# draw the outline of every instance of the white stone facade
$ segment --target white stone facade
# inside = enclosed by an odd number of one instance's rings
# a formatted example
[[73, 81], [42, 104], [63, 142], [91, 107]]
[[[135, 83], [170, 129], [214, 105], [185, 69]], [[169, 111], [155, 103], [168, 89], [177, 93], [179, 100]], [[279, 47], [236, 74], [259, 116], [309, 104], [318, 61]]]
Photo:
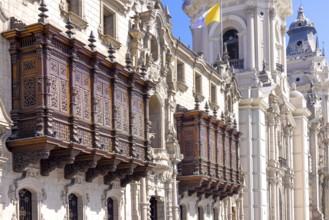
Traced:
[[[182, 211], [187, 219], [243, 219], [242, 194], [229, 197], [221, 201], [194, 195], [179, 194], [177, 187], [177, 164], [182, 158], [176, 135], [174, 116], [178, 104], [188, 109], [194, 109], [194, 97], [198, 96], [201, 108], [208, 102], [212, 110], [216, 110], [218, 115], [235, 122], [239, 121], [238, 104], [240, 97], [232, 69], [224, 62], [218, 63], [217, 69], [209, 65], [201, 54], [197, 55], [171, 35], [170, 15], [159, 2], [148, 0], [139, 1], [107, 0], [78, 0], [69, 7], [66, 0], [43, 1], [37, 0], [5, 0], [0, 3], [0, 32], [9, 31], [15, 18], [15, 25], [29, 25], [38, 22], [39, 4], [44, 2], [47, 6], [47, 21], [63, 31], [64, 36], [66, 23], [69, 17], [74, 25], [74, 37], [87, 45], [91, 30], [96, 38], [96, 50], [107, 55], [110, 42], [116, 49], [115, 58], [118, 63], [124, 64], [128, 49], [133, 58], [133, 68], [137, 68], [146, 63], [148, 78], [156, 83], [156, 88], [150, 95], [150, 119], [152, 125], [151, 131], [154, 135], [152, 142], [154, 162], [158, 165], [141, 181], [134, 182], [122, 188], [119, 182], [114, 182], [109, 186], [103, 184], [103, 179], [99, 176], [91, 183], [85, 182], [84, 173], [80, 173], [70, 180], [64, 178], [63, 169], [58, 168], [47, 176], [40, 176], [40, 164], [29, 165], [22, 174], [13, 171], [12, 155], [6, 148], [6, 139], [10, 134], [9, 130], [11, 122], [8, 116], [11, 110], [11, 92], [16, 88], [12, 88], [9, 43], [4, 37], [0, 36], [0, 99], [5, 105], [0, 104], [0, 198], [0, 219], [20, 219], [19, 193], [22, 188], [32, 192], [32, 211], [33, 219], [68, 219], [68, 196], [73, 193], [78, 197], [78, 219], [109, 219], [106, 203], [108, 198], [113, 199], [114, 219], [126, 220], [151, 219], [150, 206], [151, 197], [156, 198], [158, 219], [178, 220]], [[113, 22], [110, 27], [107, 22]]]
[[[193, 38], [193, 50], [201, 51], [209, 62], [215, 62], [219, 53], [222, 57], [221, 51], [227, 50], [230, 56], [231, 65], [236, 68], [236, 76], [242, 97], [239, 103], [239, 123], [240, 129], [243, 133], [241, 144], [241, 161], [245, 177], [246, 186], [243, 193], [244, 203], [244, 219], [323, 219], [322, 212], [327, 208], [323, 199], [327, 197], [327, 165], [318, 160], [327, 161], [327, 155], [326, 134], [327, 122], [323, 122], [323, 115], [327, 115], [327, 86], [326, 81], [328, 74], [327, 62], [322, 55], [315, 51], [307, 51], [307, 47], [318, 50], [318, 44], [310, 34], [299, 36], [302, 43], [295, 42], [288, 47], [296, 48], [295, 44], [304, 49], [301, 53], [292, 53], [287, 64], [286, 43], [286, 18], [292, 14], [292, 4], [291, 0], [283, 1], [240, 1], [222, 0], [222, 23], [214, 23], [203, 29], [192, 30]], [[185, 0], [183, 6], [186, 13], [193, 23], [205, 10], [213, 5], [216, 1], [203, 1]], [[304, 22], [308, 25], [314, 25], [308, 20], [303, 19], [298, 16], [296, 23], [296, 29]], [[307, 103], [310, 98], [314, 101], [311, 106]], [[311, 38], [313, 42], [305, 42]], [[297, 40], [295, 35], [292, 39]], [[314, 31], [312, 26], [310, 32]]]

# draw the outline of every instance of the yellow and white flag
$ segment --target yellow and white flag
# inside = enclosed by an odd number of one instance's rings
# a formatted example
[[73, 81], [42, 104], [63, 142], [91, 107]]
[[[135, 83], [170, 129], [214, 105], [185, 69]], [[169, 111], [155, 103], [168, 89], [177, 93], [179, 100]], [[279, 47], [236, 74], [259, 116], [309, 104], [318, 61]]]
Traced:
[[215, 22], [220, 22], [220, 3], [218, 3], [216, 4], [205, 12], [202, 16], [195, 21], [191, 26], [192, 29], [202, 28], [208, 26], [210, 23]]

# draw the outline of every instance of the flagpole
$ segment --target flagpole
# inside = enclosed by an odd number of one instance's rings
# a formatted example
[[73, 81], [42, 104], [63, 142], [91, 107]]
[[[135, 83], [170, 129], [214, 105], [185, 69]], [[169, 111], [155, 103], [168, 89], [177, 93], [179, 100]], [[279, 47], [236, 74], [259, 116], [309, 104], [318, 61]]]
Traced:
[[220, 37], [219, 35], [220, 41], [220, 55], [223, 59], [223, 50], [224, 52], [223, 45], [223, 29], [222, 22], [223, 24], [222, 15], [222, 11], [223, 9], [222, 4], [222, 0], [217, 0], [219, 1], [220, 9]]

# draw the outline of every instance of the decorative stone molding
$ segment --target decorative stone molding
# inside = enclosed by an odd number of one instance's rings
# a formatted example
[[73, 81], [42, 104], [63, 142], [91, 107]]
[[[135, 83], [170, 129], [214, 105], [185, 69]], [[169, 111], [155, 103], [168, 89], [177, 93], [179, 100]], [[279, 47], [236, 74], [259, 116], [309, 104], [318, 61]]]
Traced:
[[30, 168], [23, 172], [22, 177], [19, 178], [13, 181], [13, 183], [9, 186], [8, 195], [9, 198], [11, 203], [15, 205], [18, 203], [18, 191], [24, 188], [30, 190], [37, 195], [37, 200], [42, 203], [44, 203], [47, 198], [47, 195], [45, 190], [43, 187], [43, 185], [39, 179], [39, 175], [38, 170], [33, 168]]
[[5, 12], [2, 5], [2, 2], [0, 2], [0, 20], [3, 22], [7, 21], [9, 18], [9, 17]]
[[101, 1], [105, 4], [109, 4], [114, 6], [121, 14], [125, 14], [125, 16], [131, 6], [131, 4], [134, 2], [131, 0], [103, 0]]
[[102, 40], [105, 45], [109, 45], [112, 44], [115, 49], [120, 49], [122, 45], [121, 44], [121, 43], [112, 37], [113, 36], [102, 34], [104, 33], [103, 28], [103, 27], [101, 24], [98, 29], [98, 33], [101, 40]]
[[22, 4], [23, 2], [23, 5], [27, 6], [28, 4], [29, 3], [34, 4], [36, 1], [38, 4], [42, 1], [40, 0], [23, 0]]
[[79, 29], [84, 29], [88, 27], [88, 23], [85, 19], [84, 15], [81, 17], [70, 11], [68, 11], [67, 4], [65, 0], [62, 0], [59, 6], [61, 12], [64, 17], [68, 20], [70, 19], [73, 25], [74, 25]]
[[184, 83], [186, 82], [182, 82], [178, 81], [177, 83], [177, 87], [179, 91], [184, 93], [185, 92], [188, 90], [188, 86]]

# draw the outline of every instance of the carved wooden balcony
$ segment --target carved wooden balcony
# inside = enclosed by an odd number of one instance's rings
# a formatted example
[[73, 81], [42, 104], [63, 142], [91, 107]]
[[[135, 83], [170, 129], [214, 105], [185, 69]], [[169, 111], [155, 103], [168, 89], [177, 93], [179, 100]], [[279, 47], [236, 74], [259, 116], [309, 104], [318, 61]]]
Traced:
[[177, 178], [179, 182], [179, 187], [180, 193], [188, 192], [190, 194], [197, 193], [198, 196], [205, 195], [206, 197], [210, 196], [222, 198], [238, 193], [241, 184], [240, 179], [239, 148], [239, 141], [240, 133], [229, 123], [226, 124], [223, 120], [219, 120], [203, 111], [193, 110], [192, 111], [180, 112], [175, 114], [179, 142], [184, 158], [178, 166], [179, 173]]
[[49, 24], [34, 24], [21, 29], [16, 29], [3, 33], [4, 37], [9, 40], [12, 66], [12, 85], [13, 91], [11, 116], [14, 124], [12, 131], [12, 135], [7, 142], [8, 149], [13, 153], [13, 167], [16, 172], [22, 172], [30, 164], [40, 163], [41, 174], [46, 176], [56, 168], [64, 168], [65, 178], [71, 178], [79, 172], [86, 172], [86, 181], [90, 181], [102, 174], [106, 183], [110, 183], [115, 178], [121, 178], [122, 185], [143, 177], [155, 165], [151, 162], [148, 138], [148, 107], [149, 99], [148, 92], [154, 85], [135, 72], [128, 70], [123, 66], [110, 60], [100, 53], [87, 49], [84, 44], [77, 40], [68, 38], [57, 28]]

